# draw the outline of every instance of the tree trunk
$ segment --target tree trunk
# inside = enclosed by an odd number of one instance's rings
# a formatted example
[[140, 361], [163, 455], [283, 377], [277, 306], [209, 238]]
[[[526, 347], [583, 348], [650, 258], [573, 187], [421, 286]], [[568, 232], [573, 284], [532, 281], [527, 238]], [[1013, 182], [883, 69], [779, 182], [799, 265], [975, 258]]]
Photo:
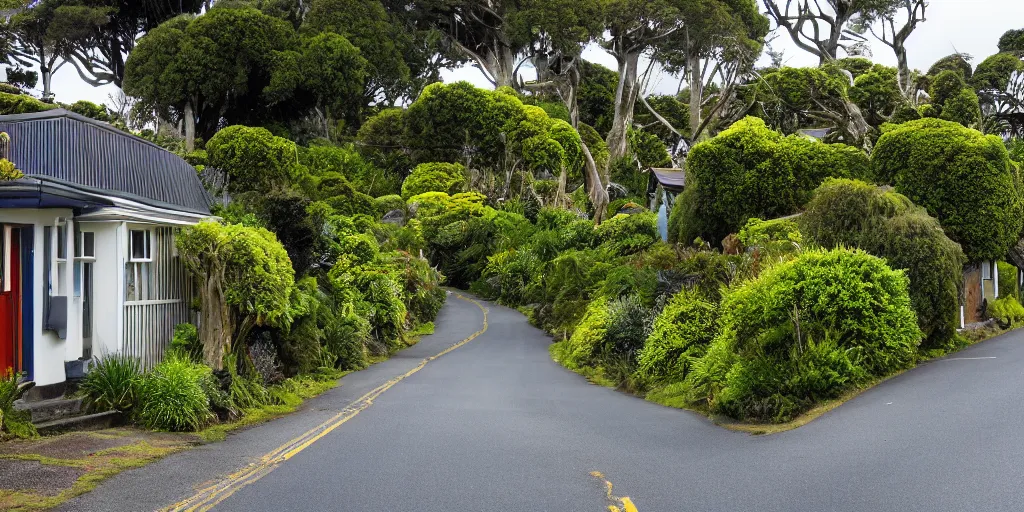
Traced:
[[588, 191], [588, 195], [594, 208], [594, 219], [595, 224], [600, 224], [603, 220], [609, 201], [609, 197], [605, 183], [600, 172], [586, 143], [581, 141], [581, 146], [585, 160], [585, 180]]
[[40, 75], [43, 87], [43, 92], [42, 97], [44, 101], [49, 101], [52, 97], [51, 80], [52, 82], [52, 71], [50, 67], [46, 66], [40, 66]]
[[906, 48], [901, 44], [894, 44], [893, 49], [898, 61], [898, 72], [899, 88], [903, 95], [911, 104], [916, 106], [917, 102], [915, 96], [916, 88], [912, 82], [911, 72], [909, 66]]
[[614, 114], [612, 125], [607, 137], [607, 142], [609, 154], [608, 165], [610, 166], [627, 155], [628, 149], [628, 130], [633, 121], [633, 113], [639, 88], [638, 77], [639, 52], [630, 52], [617, 56], [619, 76], [619, 81], [615, 97]]
[[193, 106], [191, 101], [189, 101], [185, 104], [183, 117], [185, 134], [185, 147], [186, 151], [191, 152], [195, 150], [195, 118]]
[[488, 62], [487, 67], [494, 80], [496, 88], [505, 86], [514, 87], [515, 85], [513, 74], [515, 66], [515, 55], [507, 45], [500, 43], [496, 46], [496, 50], [488, 53], [487, 58]]
[[696, 54], [688, 56], [689, 80], [690, 93], [689, 100], [689, 109], [690, 117], [689, 121], [690, 137], [693, 142], [697, 142], [697, 136], [702, 120], [703, 88], [703, 79], [701, 71], [701, 58]]
[[229, 345], [232, 333], [226, 328], [230, 321], [225, 298], [223, 293], [222, 284], [218, 278], [219, 271], [211, 271], [206, 273], [208, 280], [202, 290], [200, 309], [199, 335], [203, 345], [204, 362], [215, 370], [221, 370], [226, 349]]

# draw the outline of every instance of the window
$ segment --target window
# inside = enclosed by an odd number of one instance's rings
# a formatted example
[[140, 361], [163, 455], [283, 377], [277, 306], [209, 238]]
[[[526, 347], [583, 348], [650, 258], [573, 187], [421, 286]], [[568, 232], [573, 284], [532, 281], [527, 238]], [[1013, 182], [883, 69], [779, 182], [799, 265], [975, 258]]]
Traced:
[[148, 230], [130, 230], [129, 236], [130, 250], [130, 261], [152, 261], [151, 250], [151, 232]]
[[62, 223], [57, 224], [56, 247], [57, 247], [56, 254], [56, 259], [59, 261], [63, 261], [67, 259], [66, 242], [66, 224]]
[[95, 234], [92, 232], [78, 232], [76, 237], [75, 246], [75, 259], [95, 259]]

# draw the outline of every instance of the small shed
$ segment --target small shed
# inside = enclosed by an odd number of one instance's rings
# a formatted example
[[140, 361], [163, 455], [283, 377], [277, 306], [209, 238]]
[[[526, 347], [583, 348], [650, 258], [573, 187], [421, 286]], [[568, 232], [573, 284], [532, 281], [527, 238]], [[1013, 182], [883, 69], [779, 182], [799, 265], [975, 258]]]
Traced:
[[667, 240], [667, 220], [676, 198], [684, 189], [686, 185], [686, 174], [684, 169], [678, 168], [649, 168], [649, 175], [648, 194], [650, 201], [650, 209], [658, 214], [658, 226], [663, 240]]

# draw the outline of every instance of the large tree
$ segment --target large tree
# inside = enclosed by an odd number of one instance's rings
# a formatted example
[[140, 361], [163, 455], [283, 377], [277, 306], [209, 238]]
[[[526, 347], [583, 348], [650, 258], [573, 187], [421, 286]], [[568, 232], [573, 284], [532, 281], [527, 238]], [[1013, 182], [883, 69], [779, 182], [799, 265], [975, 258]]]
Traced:
[[798, 47], [818, 57], [821, 64], [838, 59], [840, 49], [851, 55], [860, 55], [866, 39], [859, 28], [871, 25], [885, 15], [892, 13], [906, 0], [762, 0], [768, 16], [781, 28], [787, 32]]
[[112, 83], [120, 88], [124, 79], [126, 60], [140, 36], [155, 28], [164, 21], [184, 13], [198, 13], [203, 6], [212, 3], [207, 0], [182, 0], [175, 2], [155, 0], [55, 0], [59, 5], [55, 11], [54, 31], [74, 36], [68, 38], [71, 43], [66, 50], [65, 57], [73, 64], [81, 78], [91, 85], [97, 86]]
[[88, 27], [105, 22], [105, 16], [83, 21], [83, 26], [78, 28], [69, 28], [58, 18], [57, 11], [62, 5], [61, 0], [42, 0], [20, 10], [10, 18], [9, 28], [13, 38], [9, 58], [18, 65], [38, 69], [43, 91], [42, 97], [49, 100], [52, 96], [51, 85], [52, 75], [66, 62], [62, 57], [68, 50], [72, 41], [85, 35]]

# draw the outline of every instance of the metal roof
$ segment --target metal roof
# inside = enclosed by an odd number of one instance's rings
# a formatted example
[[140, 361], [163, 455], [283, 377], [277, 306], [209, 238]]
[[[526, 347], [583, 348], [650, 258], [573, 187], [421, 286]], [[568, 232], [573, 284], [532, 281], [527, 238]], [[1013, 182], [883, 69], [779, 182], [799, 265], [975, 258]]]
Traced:
[[680, 190], [685, 187], [686, 175], [684, 170], [675, 168], [652, 168], [651, 170], [657, 180], [664, 188], [674, 190]]
[[0, 132], [7, 132], [10, 137], [9, 159], [28, 177], [54, 180], [153, 206], [209, 215], [211, 199], [198, 177], [195, 169], [180, 157], [150, 142], [101, 122], [61, 109], [35, 113], [0, 116]]

